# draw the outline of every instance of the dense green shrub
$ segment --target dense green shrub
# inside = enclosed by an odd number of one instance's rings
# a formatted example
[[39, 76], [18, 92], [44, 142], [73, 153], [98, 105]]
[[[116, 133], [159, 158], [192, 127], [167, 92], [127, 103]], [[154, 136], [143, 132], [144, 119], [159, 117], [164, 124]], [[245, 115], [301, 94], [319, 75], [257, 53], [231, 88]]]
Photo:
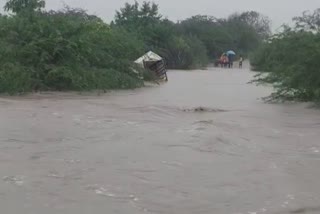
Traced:
[[[306, 13], [303, 17], [295, 18], [297, 27], [293, 29], [286, 27], [283, 32], [275, 36], [262, 46], [252, 55], [251, 62], [255, 70], [261, 72], [256, 76], [255, 82], [260, 83], [267, 83], [272, 84], [277, 91], [269, 98], [278, 100], [287, 99], [291, 100], [314, 101], [320, 101], [320, 32], [319, 33], [320, 20], [317, 22], [313, 22], [314, 20], [305, 19]], [[318, 23], [318, 28], [315, 24], [311, 26], [306, 23]]]
[[80, 10], [67, 9], [56, 12], [52, 11], [46, 12], [33, 11], [26, 14], [24, 11], [13, 16], [0, 16], [0, 43], [1, 47], [0, 54], [0, 92], [18, 93], [39, 90], [81, 90], [127, 88], [139, 87], [143, 85], [142, 80], [131, 70], [132, 62], [135, 58], [143, 53], [142, 48], [143, 44], [125, 31], [117, 29], [112, 29], [100, 19], [97, 17], [87, 15], [84, 11]]

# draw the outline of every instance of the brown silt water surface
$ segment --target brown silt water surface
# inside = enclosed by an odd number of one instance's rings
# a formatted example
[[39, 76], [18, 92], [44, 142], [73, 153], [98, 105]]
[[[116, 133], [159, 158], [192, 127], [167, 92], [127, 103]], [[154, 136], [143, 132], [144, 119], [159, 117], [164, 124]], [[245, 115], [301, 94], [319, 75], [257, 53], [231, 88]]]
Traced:
[[241, 214], [320, 213], [320, 110], [310, 108], [305, 104], [267, 104], [262, 102], [260, 98], [269, 95], [272, 89], [248, 84], [254, 74], [248, 70], [210, 69], [203, 71], [169, 71], [169, 83], [135, 90], [111, 92], [103, 95], [79, 95], [75, 93], [48, 93], [17, 97], [0, 97], [0, 201], [1, 213], [8, 214], [86, 214], [90, 213], [149, 214]]

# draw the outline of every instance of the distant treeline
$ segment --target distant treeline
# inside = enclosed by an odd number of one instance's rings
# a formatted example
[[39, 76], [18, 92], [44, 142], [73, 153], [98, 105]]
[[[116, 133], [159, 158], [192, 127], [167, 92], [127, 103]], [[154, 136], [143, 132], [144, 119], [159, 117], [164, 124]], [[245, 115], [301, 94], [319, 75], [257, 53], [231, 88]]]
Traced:
[[147, 51], [154, 51], [166, 59], [169, 68], [186, 69], [199, 68], [207, 65], [209, 61], [221, 55], [224, 51], [232, 49], [239, 53], [246, 54], [256, 49], [270, 34], [270, 23], [268, 18], [256, 12], [248, 12], [232, 15], [226, 19], [220, 19], [209, 16], [195, 16], [176, 23], [164, 18], [159, 12], [158, 5], [150, 2], [127, 4], [117, 12], [114, 21], [110, 24], [105, 23], [102, 19], [96, 16], [87, 14], [85, 10], [68, 8], [57, 11], [44, 11], [45, 0], [8, 0], [4, 8], [13, 15], [0, 15], [0, 93], [14, 94], [42, 90], [100, 90], [133, 88], [143, 86], [143, 80], [133, 71], [133, 61]]
[[220, 57], [222, 53], [229, 50], [233, 50], [238, 53], [247, 54], [258, 47], [262, 42], [270, 36], [270, 20], [266, 17], [254, 11], [246, 12], [240, 14], [234, 13], [226, 19], [219, 19], [215, 17], [202, 15], [194, 16], [185, 20], [175, 23], [163, 17], [159, 12], [157, 3], [143, 2], [141, 6], [138, 2], [131, 4], [128, 3], [116, 13], [115, 19], [111, 24], [112, 29], [121, 29], [133, 33], [138, 40], [142, 41], [144, 51], [152, 50], [158, 53], [166, 59], [170, 68], [185, 69], [198, 68], [207, 65], [208, 61]]
[[261, 84], [272, 84], [277, 91], [268, 98], [271, 100], [288, 100], [309, 101], [320, 102], [320, 9], [318, 9], [313, 12], [304, 12], [301, 17], [295, 17], [293, 20], [295, 24], [294, 27], [284, 26], [282, 32], [274, 35], [252, 54], [251, 61], [253, 68], [259, 72], [254, 82]]

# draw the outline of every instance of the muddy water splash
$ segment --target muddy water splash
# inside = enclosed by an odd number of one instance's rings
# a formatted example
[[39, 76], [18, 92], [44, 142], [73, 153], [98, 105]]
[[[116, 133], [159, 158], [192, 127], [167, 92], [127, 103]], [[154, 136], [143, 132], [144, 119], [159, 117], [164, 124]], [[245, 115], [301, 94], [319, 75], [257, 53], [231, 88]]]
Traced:
[[51, 93], [17, 98], [0, 98], [0, 205], [2, 213], [51, 214], [61, 213], [72, 214], [103, 213], [197, 214], [302, 213], [317, 213], [320, 202], [320, 152], [320, 112], [303, 104], [265, 104], [259, 99], [269, 94], [271, 89], [245, 84], [251, 79], [253, 74], [246, 70], [218, 70], [213, 69], [206, 71], [196, 71], [190, 72], [174, 71], [170, 72], [170, 82], [164, 85], [131, 91], [112, 92], [101, 96]]

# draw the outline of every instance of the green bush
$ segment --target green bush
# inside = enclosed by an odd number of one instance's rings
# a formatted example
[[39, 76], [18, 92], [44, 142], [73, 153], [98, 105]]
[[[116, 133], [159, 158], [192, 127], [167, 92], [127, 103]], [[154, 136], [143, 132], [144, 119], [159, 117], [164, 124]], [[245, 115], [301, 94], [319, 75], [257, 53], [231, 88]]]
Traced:
[[[274, 36], [271, 40], [266, 43], [251, 56], [251, 63], [255, 70], [260, 71], [254, 82], [261, 84], [265, 83], [272, 84], [277, 91], [271, 95], [269, 99], [276, 100], [289, 100], [312, 101], [316, 102], [320, 101], [320, 33], [314, 27], [311, 31], [309, 27], [299, 22], [295, 24], [300, 27], [295, 29], [285, 28], [284, 32]], [[301, 26], [306, 26], [302, 30]]]
[[0, 71], [0, 93], [7, 93], [11, 95], [17, 93], [22, 93], [26, 92], [31, 91], [34, 85], [34, 82], [31, 76], [32, 71], [29, 70], [29, 68], [21, 66], [10, 64], [12, 65], [1, 66], [3, 67]]
[[142, 43], [125, 31], [121, 31], [117, 29], [112, 29], [100, 19], [96, 17], [87, 15], [84, 11], [68, 9], [56, 12], [42, 12], [36, 11], [30, 12], [29, 16], [25, 16], [25, 13], [12, 16], [0, 16], [0, 43], [1, 47], [0, 54], [0, 93], [15, 93], [28, 92], [38, 90], [85, 90], [127, 88], [141, 87], [143, 85], [142, 80], [131, 70], [132, 62], [135, 58], [143, 53], [142, 48]]

